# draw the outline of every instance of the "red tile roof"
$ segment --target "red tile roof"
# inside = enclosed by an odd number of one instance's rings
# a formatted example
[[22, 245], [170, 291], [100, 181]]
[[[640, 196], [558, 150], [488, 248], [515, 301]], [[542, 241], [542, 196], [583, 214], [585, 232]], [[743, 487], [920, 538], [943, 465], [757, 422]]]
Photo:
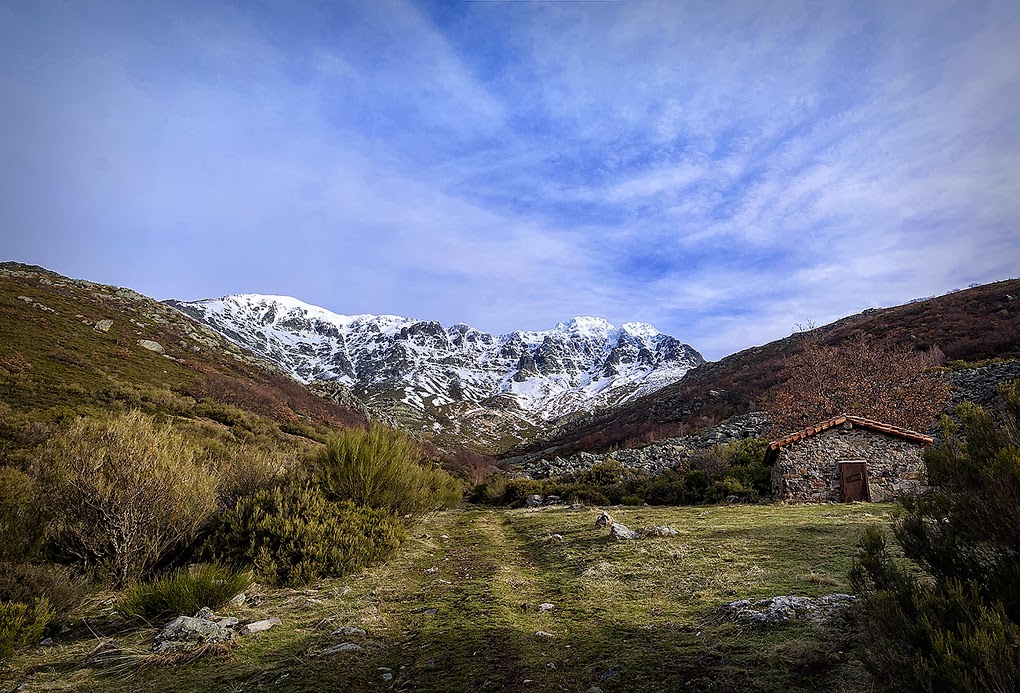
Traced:
[[899, 437], [918, 444], [929, 445], [934, 442], [932, 438], [917, 432], [866, 418], [846, 415], [840, 415], [793, 433], [769, 443], [765, 458], [765, 464], [771, 464], [778, 455], [781, 449], [795, 442], [848, 422], [859, 427]]

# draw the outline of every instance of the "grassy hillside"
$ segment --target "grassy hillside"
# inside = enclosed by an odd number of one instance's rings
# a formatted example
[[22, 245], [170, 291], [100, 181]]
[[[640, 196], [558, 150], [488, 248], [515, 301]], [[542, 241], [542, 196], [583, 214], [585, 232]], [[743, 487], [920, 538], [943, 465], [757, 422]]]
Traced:
[[840, 347], [862, 334], [879, 348], [906, 347], [923, 350], [938, 347], [950, 361], [974, 362], [989, 359], [1020, 359], [1020, 280], [1015, 279], [985, 285], [910, 304], [884, 309], [873, 309], [807, 332], [800, 333], [699, 366], [679, 382], [596, 417], [582, 418], [564, 425], [556, 436], [507, 451], [506, 456], [546, 450], [548, 455], [566, 455], [579, 451], [599, 451], [617, 447], [632, 447], [705, 428], [733, 415], [756, 409], [768, 409], [771, 393], [794, 374], [786, 367], [786, 359], [800, 351], [807, 340], [816, 339], [823, 345]]
[[[317, 397], [289, 377], [239, 351], [236, 346], [176, 310], [126, 289], [69, 279], [37, 267], [4, 262], [0, 267], [0, 404], [17, 421], [26, 419], [43, 426], [77, 415], [132, 408], [170, 417], [237, 439], [257, 437], [291, 447], [303, 447], [323, 439], [332, 427], [365, 424], [364, 415]], [[7, 446], [19, 445], [8, 434]]]
[[[101, 601], [87, 615], [87, 624], [58, 639], [56, 647], [31, 649], [12, 660], [13, 669], [1, 675], [14, 687], [27, 682], [32, 690], [68, 691], [355, 690], [450, 691], [481, 690], [642, 691], [681, 690], [726, 691], [868, 691], [873, 685], [852, 652], [845, 627], [799, 623], [759, 627], [722, 618], [717, 607], [729, 601], [787, 594], [812, 596], [844, 591], [854, 544], [862, 526], [887, 522], [890, 506], [738, 506], [687, 508], [620, 508], [610, 511], [628, 526], [673, 525], [679, 536], [618, 543], [593, 526], [598, 511], [586, 508], [504, 511], [467, 508], [433, 515], [390, 562], [347, 579], [323, 582], [301, 591], [261, 591], [261, 599], [221, 611], [247, 621], [278, 615], [283, 624], [194, 663], [161, 668], [159, 659], [146, 653], [156, 629], [119, 630]], [[107, 636], [124, 650], [109, 660], [82, 664], [88, 653]], [[344, 641], [357, 642], [364, 650], [317, 657], [318, 652]], [[367, 635], [330, 635], [341, 626], [363, 627]], [[553, 603], [553, 609], [539, 613], [540, 603]]]

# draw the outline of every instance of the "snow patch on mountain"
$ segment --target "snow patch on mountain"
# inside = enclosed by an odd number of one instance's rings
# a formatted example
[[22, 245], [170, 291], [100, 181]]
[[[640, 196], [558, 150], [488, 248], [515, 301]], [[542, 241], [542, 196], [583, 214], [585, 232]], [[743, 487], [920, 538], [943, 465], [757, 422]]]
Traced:
[[483, 403], [492, 397], [508, 397], [527, 414], [547, 421], [575, 411], [600, 409], [646, 394], [676, 381], [704, 360], [695, 349], [645, 323], [629, 322], [617, 327], [599, 317], [578, 316], [547, 331], [517, 331], [497, 336], [460, 323], [445, 328], [438, 322], [388, 315], [341, 315], [287, 296], [244, 294], [191, 302], [167, 302], [213, 328], [236, 343], [273, 362], [301, 381], [338, 380], [371, 403], [394, 402], [421, 412], [461, 402]]

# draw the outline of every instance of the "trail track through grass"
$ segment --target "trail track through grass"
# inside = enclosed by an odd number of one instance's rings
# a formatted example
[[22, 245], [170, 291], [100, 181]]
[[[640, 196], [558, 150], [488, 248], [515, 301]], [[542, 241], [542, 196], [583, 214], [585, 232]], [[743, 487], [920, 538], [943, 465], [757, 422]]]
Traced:
[[[716, 610], [724, 602], [783, 594], [818, 595], [847, 590], [846, 575], [860, 528], [867, 523], [887, 524], [890, 507], [878, 505], [833, 505], [825, 506], [743, 506], [683, 508], [610, 508], [610, 513], [629, 526], [671, 525], [680, 531], [679, 536], [617, 543], [593, 526], [597, 509], [495, 510], [470, 506], [428, 517], [391, 561], [347, 579], [324, 583], [305, 590], [261, 590], [261, 603], [222, 611], [248, 621], [278, 615], [283, 625], [243, 640], [226, 655], [177, 666], [129, 669], [152, 658], [145, 653], [156, 629], [118, 631], [99, 611], [88, 619], [95, 636], [83, 628], [59, 640], [57, 648], [37, 648], [17, 658], [3, 675], [14, 687], [27, 681], [30, 690], [182, 691], [514, 691], [523, 690], [586, 691], [596, 685], [604, 691], [871, 690], [870, 682], [852, 652], [845, 623], [833, 628], [805, 624], [759, 627], [725, 621]], [[108, 664], [80, 665], [100, 635], [112, 637], [131, 655], [121, 655], [119, 676]], [[342, 642], [357, 642], [364, 651], [319, 656], [320, 651]], [[331, 635], [341, 625], [364, 628], [366, 636]], [[538, 612], [541, 603], [553, 603], [553, 609]]]

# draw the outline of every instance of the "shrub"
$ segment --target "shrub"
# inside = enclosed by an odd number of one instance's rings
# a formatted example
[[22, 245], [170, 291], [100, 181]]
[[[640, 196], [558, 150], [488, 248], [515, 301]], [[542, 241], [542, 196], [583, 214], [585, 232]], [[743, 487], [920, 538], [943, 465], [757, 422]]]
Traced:
[[0, 602], [0, 660], [5, 660], [17, 649], [39, 641], [46, 626], [52, 618], [53, 613], [45, 599], [34, 600], [32, 604], [26, 604], [14, 602]]
[[318, 578], [343, 576], [385, 557], [400, 544], [405, 536], [404, 524], [390, 511], [355, 506], [351, 501], [333, 502], [318, 488], [290, 483], [240, 498], [233, 509], [221, 513], [207, 541], [206, 552], [210, 556], [237, 564], [251, 564], [262, 577], [276, 584], [286, 585], [305, 584]]
[[44, 518], [41, 509], [41, 494], [37, 484], [26, 474], [12, 467], [0, 466], [0, 535], [3, 539], [0, 543], [0, 560], [11, 560], [20, 561], [32, 555], [40, 546], [44, 535], [45, 527]]
[[268, 450], [263, 446], [241, 444], [232, 447], [226, 452], [225, 456], [216, 462], [218, 496], [221, 507], [232, 508], [240, 498], [280, 484], [285, 478], [295, 473], [301, 467], [293, 454], [286, 454]]
[[924, 454], [930, 488], [926, 494], [904, 500], [904, 514], [893, 529], [906, 558], [894, 560], [881, 532], [873, 528], [865, 534], [850, 578], [863, 599], [861, 657], [880, 683], [902, 690], [1004, 691], [1020, 689], [1020, 662], [1015, 655], [1020, 648], [1020, 380], [1000, 389], [1005, 411], [1001, 423], [980, 407], [966, 404], [956, 409], [962, 425], [962, 439], [949, 419], [943, 418], [943, 443]]
[[204, 564], [190, 568], [181, 568], [151, 582], [137, 584], [126, 592], [117, 607], [117, 611], [127, 619], [145, 622], [171, 616], [192, 614], [204, 607], [214, 609], [226, 603], [251, 585], [252, 577], [250, 573], [214, 564]]
[[75, 578], [68, 567], [55, 564], [37, 565], [32, 564], [0, 563], [0, 602], [10, 602], [31, 605], [38, 599], [45, 599], [52, 611], [52, 622], [59, 624], [63, 622], [71, 612], [81, 604], [86, 594], [81, 580]]
[[356, 504], [373, 508], [390, 510], [401, 516], [407, 515], [418, 517], [438, 509], [456, 506], [462, 496], [459, 484], [452, 476], [436, 466], [423, 466], [420, 462], [421, 453], [415, 442], [399, 431], [379, 425], [371, 425], [368, 429], [346, 428], [335, 434], [316, 458], [316, 474], [326, 492], [333, 500], [349, 500]]
[[137, 411], [119, 414], [106, 421], [77, 420], [59, 432], [50, 449], [56, 476], [48, 492], [53, 509], [54, 540], [60, 549], [84, 562], [86, 567], [107, 571], [116, 586], [143, 575], [174, 549], [191, 541], [199, 527], [215, 509], [216, 493], [214, 477], [199, 463], [196, 450], [168, 425], [157, 425], [154, 419]]

